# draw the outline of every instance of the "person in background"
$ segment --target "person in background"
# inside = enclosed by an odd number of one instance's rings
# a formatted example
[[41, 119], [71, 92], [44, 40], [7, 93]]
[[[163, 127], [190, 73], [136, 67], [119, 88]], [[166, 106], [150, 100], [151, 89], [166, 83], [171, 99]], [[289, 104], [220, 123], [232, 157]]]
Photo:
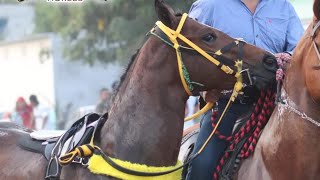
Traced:
[[[290, 56], [304, 32], [301, 22], [289, 0], [223, 0], [198, 0], [192, 6], [190, 10], [189, 16], [199, 22], [215, 28], [234, 38], [242, 38], [247, 42], [275, 54], [276, 57], [286, 56]], [[216, 136], [213, 136], [202, 153], [193, 160], [189, 167], [188, 171], [187, 180], [212, 180], [214, 171], [223, 155], [228, 143], [226, 140], [220, 139]], [[217, 130], [225, 136], [230, 136], [232, 132], [235, 123], [238, 118], [248, 112], [252, 109], [259, 93], [254, 87], [244, 89], [245, 96], [241, 99], [237, 98], [225, 115]], [[213, 129], [211, 121], [212, 112], [208, 111], [203, 117], [200, 126], [201, 126], [197, 141], [194, 146], [193, 153], [197, 152], [208, 138]], [[230, 93], [220, 97], [220, 91], [212, 91], [205, 94], [203, 98], [208, 102], [217, 102], [216, 106], [218, 113], [216, 118], [218, 120], [227, 103], [230, 97]]]
[[25, 127], [26, 128], [33, 129], [34, 121], [33, 111], [32, 107], [28, 105], [23, 97], [19, 97], [16, 102], [16, 105], [15, 110], [12, 114], [12, 121], [17, 124]]
[[42, 130], [47, 125], [48, 121], [49, 114], [48, 107], [47, 109], [44, 105], [40, 104], [36, 95], [32, 95], [29, 97], [30, 103], [30, 104], [33, 108], [34, 119], [35, 125], [35, 129], [38, 130]]
[[106, 88], [102, 88], [100, 91], [100, 99], [96, 107], [96, 113], [101, 114], [102, 114], [106, 113], [109, 108], [109, 99], [110, 95], [108, 89]]

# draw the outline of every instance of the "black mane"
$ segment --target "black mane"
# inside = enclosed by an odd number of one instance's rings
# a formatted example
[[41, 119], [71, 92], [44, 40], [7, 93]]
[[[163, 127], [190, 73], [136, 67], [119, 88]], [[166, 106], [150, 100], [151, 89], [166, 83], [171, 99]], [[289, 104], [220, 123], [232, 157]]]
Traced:
[[122, 75], [120, 79], [120, 83], [118, 85], [116, 89], [116, 91], [117, 93], [121, 85], [125, 79], [129, 70], [131, 67], [138, 54], [140, 50], [139, 48], [131, 57], [131, 58], [126, 68], [124, 73]]
[[181, 12], [177, 12], [175, 15], [175, 16], [180, 17], [184, 14]]
[[138, 49], [131, 57], [130, 61], [129, 61], [127, 66], [124, 72], [121, 76], [120, 78], [120, 82], [117, 85], [115, 89], [113, 89], [111, 100], [111, 101], [108, 102], [112, 103], [109, 105], [112, 105], [113, 102], [115, 97], [118, 93], [120, 88], [126, 77], [128, 73], [128, 72], [137, 56], [139, 53], [140, 49]]

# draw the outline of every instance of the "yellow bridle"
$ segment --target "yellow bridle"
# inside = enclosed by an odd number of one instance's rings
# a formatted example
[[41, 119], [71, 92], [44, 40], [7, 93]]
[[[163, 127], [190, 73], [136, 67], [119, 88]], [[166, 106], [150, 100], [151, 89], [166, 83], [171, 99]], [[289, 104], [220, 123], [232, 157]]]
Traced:
[[[183, 71], [181, 53], [179, 49], [181, 46], [178, 41], [178, 38], [188, 45], [194, 50], [196, 51], [208, 60], [220, 68], [225, 73], [230, 75], [234, 75], [237, 79], [234, 89], [233, 98], [232, 96], [233, 101], [241, 90], [243, 86], [241, 73], [242, 67], [242, 60], [237, 60], [235, 64], [238, 72], [234, 72], [234, 70], [228, 66], [223, 64], [219, 61], [210, 55], [205, 51], [185, 37], [181, 33], [182, 28], [188, 16], [185, 12], [181, 18], [180, 22], [176, 30], [173, 30], [165, 25], [160, 21], [156, 21], [156, 26], [166, 35], [173, 44], [172, 47], [176, 50], [177, 60], [180, 78], [183, 86], [186, 92], [189, 96], [193, 96], [188, 86], [184, 76]], [[185, 118], [185, 122], [190, 120], [198, 117], [213, 107], [213, 103], [208, 103], [207, 105], [195, 114], [189, 117]], [[214, 53], [217, 55], [222, 55], [221, 49]], [[154, 27], [151, 31], [151, 34], [158, 36], [154, 33]], [[234, 41], [238, 46], [239, 40]]]
[[[188, 87], [186, 82], [184, 78], [183, 79], [182, 66], [182, 61], [179, 49], [180, 47], [179, 42], [178, 44], [177, 38], [178, 38], [187, 44], [208, 60], [217, 66], [221, 68], [221, 70], [230, 75], [234, 73], [234, 70], [232, 69], [228, 66], [222, 64], [217, 60], [188, 39], [180, 33], [188, 15], [184, 13], [176, 30], [175, 31], [171, 29], [165, 25], [160, 21], [157, 21], [156, 24], [162, 31], [164, 33], [165, 33], [173, 44], [174, 49], [175, 48], [177, 56], [179, 72], [182, 83], [185, 90], [190, 97], [192, 94]], [[236, 78], [240, 77], [241, 75], [240, 71], [238, 71], [235, 75]], [[220, 55], [222, 54], [220, 50], [215, 53], [215, 54]], [[234, 41], [238, 44], [239, 42], [238, 40]]]

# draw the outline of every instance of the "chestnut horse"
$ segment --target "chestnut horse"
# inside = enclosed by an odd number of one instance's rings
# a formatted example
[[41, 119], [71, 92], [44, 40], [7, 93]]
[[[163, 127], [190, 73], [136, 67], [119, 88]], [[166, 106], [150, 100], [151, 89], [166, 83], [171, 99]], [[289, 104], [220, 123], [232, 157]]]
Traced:
[[[151, 166], [171, 166], [177, 163], [183, 128], [184, 108], [188, 95], [183, 86], [178, 72], [177, 57], [175, 50], [157, 37], [151, 36], [144, 44], [138, 53], [133, 58], [121, 82], [109, 113], [109, 118], [102, 128], [99, 142], [96, 142], [106, 154], [119, 159]], [[42, 155], [22, 150], [17, 145], [18, 137], [22, 135], [29, 136], [26, 132], [12, 128], [0, 128], [0, 179], [43, 179], [47, 162]], [[223, 72], [219, 67], [213, 64], [201, 55], [190, 49], [181, 51], [183, 62], [192, 80], [204, 86], [195, 86], [193, 93], [200, 91], [214, 89], [226, 89], [233, 88], [236, 78]], [[224, 53], [224, 63], [234, 64], [239, 54], [243, 55], [243, 69], [250, 69], [251, 75], [259, 87], [274, 80], [277, 66], [275, 58], [267, 52], [249, 44], [244, 44], [242, 54], [237, 46]], [[232, 43], [236, 40], [217, 30], [199, 23], [192, 19], [187, 18], [180, 33], [207, 52], [215, 52]], [[175, 15], [173, 9], [160, 0], [155, 0], [156, 10], [159, 20], [172, 29], [176, 29], [182, 17], [181, 15]], [[109, 179], [110, 177], [91, 174], [89, 170], [80, 166], [72, 164], [62, 169], [61, 179]], [[248, 79], [243, 80], [248, 83]]]
[[296, 48], [288, 70], [282, 91], [283, 102], [277, 106], [262, 134], [255, 150], [253, 157], [244, 161], [238, 173], [237, 179], [254, 180], [274, 179], [275, 180], [313, 180], [320, 179], [320, 145], [319, 141], [320, 135], [320, 69], [320, 59], [318, 45], [320, 45], [320, 32], [319, 28], [320, 12], [320, 0], [315, 0], [313, 9], [315, 17], [313, 21], [309, 26]]

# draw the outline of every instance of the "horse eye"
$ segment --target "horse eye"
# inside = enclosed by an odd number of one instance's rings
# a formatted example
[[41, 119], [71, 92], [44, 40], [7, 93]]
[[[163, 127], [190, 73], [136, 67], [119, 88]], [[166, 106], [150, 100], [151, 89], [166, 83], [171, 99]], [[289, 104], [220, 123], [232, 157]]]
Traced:
[[202, 40], [209, 43], [210, 42], [214, 41], [216, 38], [215, 36], [211, 34], [209, 34], [205, 35], [203, 38], [202, 36]]

